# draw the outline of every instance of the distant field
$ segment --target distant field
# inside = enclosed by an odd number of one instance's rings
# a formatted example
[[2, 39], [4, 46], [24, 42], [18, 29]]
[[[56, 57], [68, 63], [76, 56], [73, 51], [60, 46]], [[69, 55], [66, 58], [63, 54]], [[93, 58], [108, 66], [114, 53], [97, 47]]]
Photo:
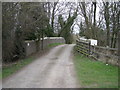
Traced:
[[78, 79], [80, 83], [80, 84], [82, 87], [95, 88], [118, 88], [118, 67], [110, 65], [106, 65], [103, 63], [98, 61], [94, 61], [82, 55], [75, 54], [74, 56], [74, 60], [75, 68], [77, 73]]
[[52, 43], [48, 45], [49, 48], [52, 47], [64, 44], [62, 43]]

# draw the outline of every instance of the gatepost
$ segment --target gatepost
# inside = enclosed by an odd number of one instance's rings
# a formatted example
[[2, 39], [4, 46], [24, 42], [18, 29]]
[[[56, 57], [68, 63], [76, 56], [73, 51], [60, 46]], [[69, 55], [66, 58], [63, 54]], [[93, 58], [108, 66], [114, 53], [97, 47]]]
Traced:
[[118, 63], [120, 67], [120, 32], [119, 30], [118, 37]]
[[119, 65], [118, 70], [118, 87], [120, 87], [120, 68], [119, 70], [120, 64], [120, 32], [119, 30], [118, 37], [118, 67]]

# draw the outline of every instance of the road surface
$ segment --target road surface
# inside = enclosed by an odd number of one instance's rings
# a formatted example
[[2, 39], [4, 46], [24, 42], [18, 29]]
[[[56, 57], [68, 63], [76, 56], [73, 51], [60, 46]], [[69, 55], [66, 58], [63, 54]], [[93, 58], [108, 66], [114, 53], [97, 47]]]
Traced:
[[36, 60], [22, 69], [23, 70], [20, 70], [16, 73], [9, 77], [4, 80], [3, 81], [2, 87], [5, 88], [75, 88], [79, 87], [77, 81], [76, 77], [73, 63], [72, 59], [72, 55], [71, 51], [72, 51], [74, 45], [72, 44], [69, 45], [65, 44], [66, 45], [61, 45], [53, 48], [53, 49], [50, 50], [48, 54], [41, 57]]

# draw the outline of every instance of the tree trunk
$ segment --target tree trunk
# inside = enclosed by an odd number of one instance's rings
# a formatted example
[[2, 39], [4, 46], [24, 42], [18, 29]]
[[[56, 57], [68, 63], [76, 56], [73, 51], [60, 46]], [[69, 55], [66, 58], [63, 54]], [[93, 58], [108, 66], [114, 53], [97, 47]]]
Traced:
[[117, 33], [116, 32], [114, 39], [113, 48], [116, 48], [117, 37]]
[[109, 23], [110, 25], [109, 18], [109, 2], [105, 2], [107, 3], [104, 3], [104, 8], [105, 12], [104, 15], [106, 24], [107, 34], [106, 45], [109, 46], [110, 42], [110, 30]]
[[95, 28], [96, 25], [96, 2], [93, 2], [94, 8], [94, 23], [93, 24]]
[[57, 3], [58, 2], [54, 2], [54, 4], [53, 8], [51, 21], [52, 33], [54, 33], [54, 16], [55, 18], [54, 14], [55, 16], [55, 11]]

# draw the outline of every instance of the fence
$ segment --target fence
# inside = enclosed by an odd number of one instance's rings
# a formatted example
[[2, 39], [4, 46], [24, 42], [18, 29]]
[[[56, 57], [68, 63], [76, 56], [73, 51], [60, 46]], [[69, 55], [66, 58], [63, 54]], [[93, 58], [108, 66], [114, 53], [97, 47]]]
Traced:
[[43, 42], [43, 44], [41, 40], [39, 43], [39, 44], [35, 41], [34, 40], [30, 41], [25, 41], [25, 52], [26, 56], [28, 56], [38, 51], [38, 46], [36, 45], [40, 45], [39, 46], [40, 51], [42, 49], [42, 45], [43, 45], [43, 49], [45, 49], [49, 44], [54, 43], [65, 43], [65, 42], [64, 38], [60, 37], [50, 37], [48, 38], [44, 38]]
[[86, 42], [78, 40], [76, 40], [76, 48], [77, 52], [78, 52], [87, 56], [89, 56], [95, 59], [96, 60], [102, 61], [102, 62], [111, 64], [119, 66], [118, 65], [118, 50], [113, 48], [109, 48], [97, 46], [94, 46], [90, 45], [90, 42]]
[[89, 42], [85, 42], [76, 40], [76, 43], [77, 51], [80, 52], [80, 53], [85, 55], [88, 56], [90, 55], [90, 43]]

